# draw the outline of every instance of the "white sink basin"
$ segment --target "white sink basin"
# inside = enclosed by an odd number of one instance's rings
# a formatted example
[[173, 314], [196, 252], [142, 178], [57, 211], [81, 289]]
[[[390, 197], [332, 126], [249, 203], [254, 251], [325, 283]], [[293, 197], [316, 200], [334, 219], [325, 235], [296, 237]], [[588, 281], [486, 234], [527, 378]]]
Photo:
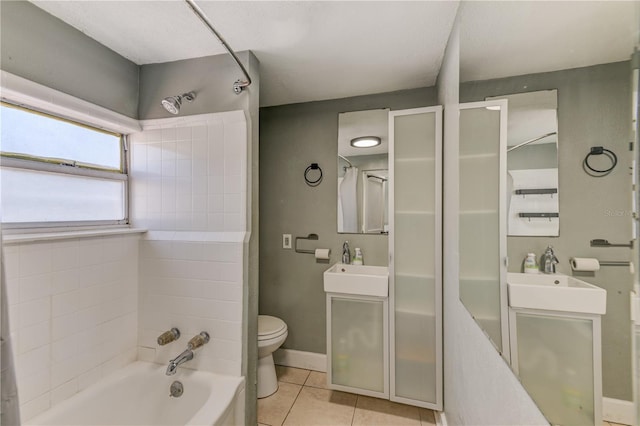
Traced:
[[337, 293], [359, 295], [384, 297], [388, 297], [388, 267], [361, 265], [350, 265], [337, 263], [324, 272], [324, 291], [330, 293]]
[[564, 274], [538, 274], [508, 273], [507, 278], [509, 298], [509, 306], [515, 308], [524, 308], [595, 314], [606, 314], [606, 290]]

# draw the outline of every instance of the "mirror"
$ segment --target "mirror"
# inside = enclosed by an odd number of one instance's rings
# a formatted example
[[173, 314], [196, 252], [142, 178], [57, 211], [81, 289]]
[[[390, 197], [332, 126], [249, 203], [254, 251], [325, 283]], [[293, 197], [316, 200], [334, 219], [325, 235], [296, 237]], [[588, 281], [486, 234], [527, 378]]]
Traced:
[[558, 158], [557, 89], [502, 96], [486, 97], [487, 100], [507, 99], [508, 105], [506, 158], [507, 160], [507, 236], [559, 236], [559, 228]]
[[[337, 227], [338, 233], [351, 233], [384, 234], [388, 233], [388, 119], [389, 109], [371, 110], [340, 113], [338, 119], [338, 198]], [[365, 138], [372, 138], [370, 145]]]
[[[505, 128], [508, 134], [517, 132], [512, 125], [513, 96], [555, 92], [556, 102], [548, 107], [548, 122], [553, 123], [551, 110], [555, 109], [556, 133], [563, 141], [545, 144], [548, 151], [555, 151], [556, 159], [529, 165], [539, 153], [512, 158], [541, 144], [532, 142], [507, 154], [505, 170], [557, 169], [557, 211], [548, 205], [542, 213], [558, 213], [558, 218], [531, 218], [531, 223], [558, 224], [551, 229], [520, 229], [516, 226], [506, 226], [510, 208], [515, 212], [516, 186], [516, 182], [506, 181], [501, 196], [494, 199], [505, 204], [503, 229], [492, 211], [499, 210], [497, 204], [491, 208], [481, 204], [492, 201], [474, 191], [477, 206], [469, 204], [475, 199], [461, 188], [460, 209], [460, 295], [462, 302], [508, 363], [516, 356], [508, 353], [512, 338], [505, 315], [509, 310], [506, 286], [507, 273], [523, 273], [523, 260], [530, 251], [540, 257], [551, 244], [559, 261], [557, 271], [606, 290], [607, 296], [606, 313], [601, 316], [601, 343], [603, 414], [619, 413], [616, 407], [634, 406], [634, 395], [630, 296], [635, 278], [626, 263], [634, 259], [629, 247], [600, 247], [591, 245], [591, 240], [603, 239], [615, 244], [628, 244], [633, 237], [631, 166], [634, 154], [629, 150], [630, 134], [632, 68], [629, 59], [638, 41], [638, 2], [468, 2], [463, 5], [460, 21], [460, 103], [465, 104], [506, 99], [509, 105]], [[590, 176], [583, 168], [583, 161], [593, 146], [601, 146], [616, 153], [618, 163], [611, 173], [601, 177]], [[473, 176], [485, 177], [496, 170], [482, 165], [492, 160], [470, 150], [460, 153], [460, 185], [467, 171], [469, 182], [479, 185]], [[464, 126], [489, 111], [478, 109], [460, 112], [460, 144], [466, 131], [470, 142], [499, 124], [491, 115], [485, 127], [477, 124], [465, 130]], [[569, 262], [572, 257], [585, 257], [614, 262], [593, 272], [574, 272]], [[615, 423], [636, 424], [637, 419], [621, 416]], [[530, 348], [549, 357], [547, 347]], [[511, 147], [528, 140], [526, 135], [523, 140], [507, 142]], [[466, 250], [469, 256], [467, 265], [461, 259]], [[543, 130], [531, 138], [554, 132]], [[583, 376], [574, 378], [576, 382], [585, 381]], [[545, 380], [541, 375], [540, 386], [546, 386]], [[491, 215], [493, 222], [481, 222]], [[463, 161], [479, 166], [464, 166]], [[598, 36], [607, 33], [607, 41]], [[504, 256], [498, 244], [504, 244]]]

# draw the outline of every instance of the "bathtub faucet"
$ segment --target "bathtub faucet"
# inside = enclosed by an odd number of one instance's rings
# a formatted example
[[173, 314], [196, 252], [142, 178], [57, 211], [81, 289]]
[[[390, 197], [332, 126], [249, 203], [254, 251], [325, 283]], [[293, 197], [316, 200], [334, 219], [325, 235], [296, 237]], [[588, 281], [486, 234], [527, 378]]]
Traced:
[[174, 359], [170, 360], [166, 371], [166, 375], [170, 376], [175, 374], [177, 370], [178, 366], [184, 363], [193, 359], [194, 355], [194, 350], [207, 343], [208, 343], [210, 338], [208, 332], [201, 332], [201, 333], [193, 337], [188, 343], [187, 349], [180, 354]]
[[191, 349], [187, 349], [184, 351], [174, 359], [170, 360], [166, 371], [166, 375], [170, 376], [175, 374], [177, 370], [178, 366], [184, 363], [193, 359], [194, 355], [193, 351]]

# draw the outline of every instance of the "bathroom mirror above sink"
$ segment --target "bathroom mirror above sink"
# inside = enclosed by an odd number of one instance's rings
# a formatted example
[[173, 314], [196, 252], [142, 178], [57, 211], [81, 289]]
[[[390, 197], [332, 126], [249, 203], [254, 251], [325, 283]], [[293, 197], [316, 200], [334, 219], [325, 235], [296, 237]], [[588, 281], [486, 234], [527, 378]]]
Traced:
[[506, 206], [507, 210], [507, 235], [512, 236], [559, 236], [560, 207], [558, 186], [558, 144], [557, 89], [498, 96], [489, 96], [486, 100], [507, 99], [508, 105], [506, 156], [507, 170]]
[[386, 234], [388, 230], [388, 119], [389, 109], [371, 110], [340, 113], [338, 117], [339, 124], [338, 135], [338, 178], [337, 225], [338, 233]]

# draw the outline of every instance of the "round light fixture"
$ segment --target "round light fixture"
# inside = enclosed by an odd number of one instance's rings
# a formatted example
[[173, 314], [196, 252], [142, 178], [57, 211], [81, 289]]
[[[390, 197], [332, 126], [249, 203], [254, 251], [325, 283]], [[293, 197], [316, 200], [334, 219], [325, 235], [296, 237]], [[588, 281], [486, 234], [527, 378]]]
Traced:
[[367, 148], [377, 146], [381, 144], [381, 138], [374, 136], [367, 136], [355, 138], [350, 141], [350, 145], [357, 148]]

